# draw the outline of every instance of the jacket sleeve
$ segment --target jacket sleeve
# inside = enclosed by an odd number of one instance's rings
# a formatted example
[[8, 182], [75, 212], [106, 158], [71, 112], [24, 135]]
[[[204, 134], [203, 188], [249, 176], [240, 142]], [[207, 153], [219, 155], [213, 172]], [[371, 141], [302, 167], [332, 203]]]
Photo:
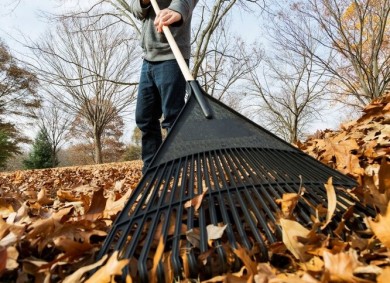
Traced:
[[182, 18], [182, 21], [185, 22], [191, 17], [193, 9], [194, 9], [198, 1], [199, 0], [172, 0], [172, 1], [168, 8], [181, 14]]
[[151, 7], [151, 5], [145, 6], [141, 6], [141, 0], [131, 0], [129, 4], [129, 8], [131, 13], [137, 18], [141, 20], [145, 19]]

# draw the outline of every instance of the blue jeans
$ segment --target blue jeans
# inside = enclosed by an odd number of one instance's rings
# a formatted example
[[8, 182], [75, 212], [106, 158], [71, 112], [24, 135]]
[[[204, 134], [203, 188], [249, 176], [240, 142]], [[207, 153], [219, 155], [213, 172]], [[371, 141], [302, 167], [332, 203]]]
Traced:
[[[136, 123], [142, 133], [142, 159], [144, 163], [142, 172], [145, 172], [162, 142], [161, 127], [168, 130], [173, 124], [185, 103], [185, 99], [186, 81], [175, 59], [171, 60], [156, 62], [152, 62], [144, 60], [143, 63], [141, 73], [136, 108]], [[163, 119], [160, 126], [160, 119], [163, 114]]]

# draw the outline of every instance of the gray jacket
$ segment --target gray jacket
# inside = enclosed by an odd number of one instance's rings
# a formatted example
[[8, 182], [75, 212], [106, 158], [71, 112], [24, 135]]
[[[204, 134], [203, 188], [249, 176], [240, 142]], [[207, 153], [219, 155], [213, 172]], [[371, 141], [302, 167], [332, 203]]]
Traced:
[[[149, 61], [161, 61], [173, 59], [175, 58], [168, 43], [164, 33], [158, 33], [154, 25], [155, 13], [151, 5], [146, 7], [142, 7], [139, 0], [131, 0], [129, 5], [130, 7], [130, 12], [138, 19], [142, 20], [141, 45], [144, 51], [144, 58]], [[191, 31], [191, 24], [192, 12], [198, 0], [157, 0], [158, 4], [161, 10], [167, 8], [175, 11], [181, 14], [182, 20], [170, 26], [170, 29], [185, 59], [189, 59], [191, 51], [190, 43]]]

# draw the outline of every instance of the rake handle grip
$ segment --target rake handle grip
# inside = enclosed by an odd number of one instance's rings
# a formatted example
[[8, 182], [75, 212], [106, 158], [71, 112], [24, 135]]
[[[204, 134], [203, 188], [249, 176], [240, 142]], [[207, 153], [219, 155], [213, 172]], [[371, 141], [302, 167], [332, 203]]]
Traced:
[[[163, 26], [163, 31], [175, 57], [186, 81], [193, 81], [194, 79], [182, 54], [170, 30], [168, 26]], [[151, 3], [156, 14], [160, 13], [160, 9], [158, 5], [156, 0], [150, 0]]]

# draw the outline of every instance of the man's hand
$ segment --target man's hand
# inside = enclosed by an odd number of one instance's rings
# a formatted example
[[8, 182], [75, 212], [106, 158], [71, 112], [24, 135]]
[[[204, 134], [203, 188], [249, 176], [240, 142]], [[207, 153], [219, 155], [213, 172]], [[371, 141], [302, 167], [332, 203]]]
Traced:
[[163, 26], [168, 26], [172, 24], [181, 20], [182, 18], [181, 14], [175, 11], [174, 11], [167, 8], [162, 10], [161, 10], [159, 14], [157, 15], [155, 19], [154, 24], [156, 27], [157, 31], [161, 33], [163, 30]]

